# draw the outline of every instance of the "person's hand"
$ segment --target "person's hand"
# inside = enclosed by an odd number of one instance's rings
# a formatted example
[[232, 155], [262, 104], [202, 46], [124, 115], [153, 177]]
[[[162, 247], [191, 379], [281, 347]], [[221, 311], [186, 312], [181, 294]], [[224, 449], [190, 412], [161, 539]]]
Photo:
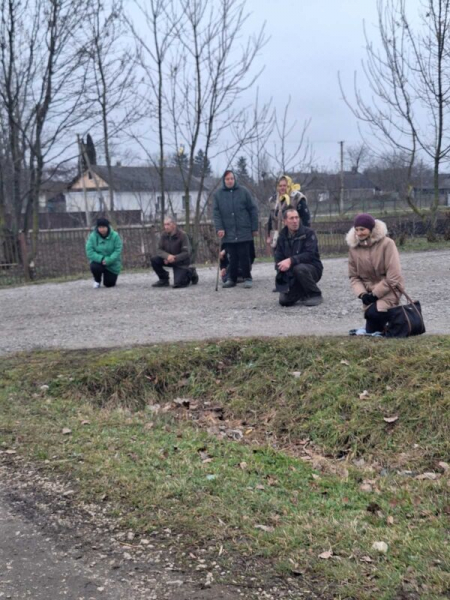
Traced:
[[217, 233], [218, 236], [221, 240], [225, 235], [225, 231], [223, 230], [218, 230]]
[[226, 268], [224, 268], [220, 270], [220, 276], [223, 277], [226, 275], [226, 270], [227, 272]]
[[102, 259], [102, 260], [101, 264], [104, 265], [106, 265], [105, 259]]
[[169, 254], [167, 258], [168, 265], [169, 264], [170, 264], [174, 262], [175, 262], [176, 257], [173, 255]]
[[278, 268], [281, 272], [284, 272], [290, 269], [292, 263], [291, 258], [287, 258], [277, 264]]
[[371, 293], [364, 293], [366, 294], [362, 294], [360, 297], [364, 305], [368, 306], [369, 305], [375, 303], [378, 299], [376, 296]]
[[266, 243], [269, 245], [270, 245], [272, 241], [270, 236], [269, 235], [266, 239]]

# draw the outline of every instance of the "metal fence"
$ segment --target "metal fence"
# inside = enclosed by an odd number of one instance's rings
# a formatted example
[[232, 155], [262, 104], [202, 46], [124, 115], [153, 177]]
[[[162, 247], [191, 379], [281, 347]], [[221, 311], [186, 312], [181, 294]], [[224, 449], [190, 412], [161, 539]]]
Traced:
[[[31, 233], [20, 233], [19, 235], [7, 234], [0, 238], [0, 286], [4, 286], [45, 279], [66, 278], [89, 273], [89, 267], [85, 252], [85, 243], [91, 230], [87, 229], [41, 230], [37, 237], [36, 251], [33, 256], [33, 242]], [[125, 270], [136, 269], [145, 269], [150, 267], [150, 259], [157, 251], [160, 232], [153, 226], [119, 226], [118, 230], [123, 241], [122, 263]], [[213, 225], [209, 223], [202, 223], [200, 230], [200, 234], [196, 251], [196, 264], [213, 263], [217, 261], [218, 249], [218, 242]], [[318, 233], [320, 248], [323, 255], [339, 254], [346, 251], [344, 236], [340, 233], [326, 231]], [[255, 239], [256, 257], [271, 257], [271, 250], [266, 243], [265, 227], [261, 224], [259, 234]]]

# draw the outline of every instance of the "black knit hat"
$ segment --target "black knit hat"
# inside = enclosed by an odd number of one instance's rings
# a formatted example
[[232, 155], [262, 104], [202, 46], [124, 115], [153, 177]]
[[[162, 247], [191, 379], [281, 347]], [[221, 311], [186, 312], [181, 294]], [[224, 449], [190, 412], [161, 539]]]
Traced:
[[110, 224], [109, 220], [103, 217], [101, 217], [97, 219], [96, 227], [109, 227], [110, 225]]

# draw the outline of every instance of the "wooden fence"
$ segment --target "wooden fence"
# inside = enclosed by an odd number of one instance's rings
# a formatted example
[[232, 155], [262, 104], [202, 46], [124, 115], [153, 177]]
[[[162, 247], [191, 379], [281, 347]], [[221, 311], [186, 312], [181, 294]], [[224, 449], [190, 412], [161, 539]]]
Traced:
[[[91, 229], [41, 230], [38, 235], [37, 252], [31, 263], [31, 233], [22, 233], [17, 236], [10, 234], [0, 236], [0, 286], [4, 286], [46, 279], [67, 278], [88, 273], [89, 267], [85, 252], [85, 243]], [[153, 226], [134, 225], [136, 226], [117, 226], [123, 241], [123, 252], [122, 261], [124, 270], [150, 268], [150, 259], [156, 252], [158, 245], [160, 232]], [[322, 257], [346, 253], [347, 249], [344, 233], [350, 228], [351, 222], [336, 221], [331, 223], [318, 223], [314, 226], [319, 240], [319, 245]], [[196, 263], [201, 264], [217, 262], [218, 241], [212, 223], [202, 223], [198, 245], [196, 251]], [[261, 223], [259, 234], [255, 239], [256, 257], [271, 257], [271, 249], [267, 246], [265, 228]]]

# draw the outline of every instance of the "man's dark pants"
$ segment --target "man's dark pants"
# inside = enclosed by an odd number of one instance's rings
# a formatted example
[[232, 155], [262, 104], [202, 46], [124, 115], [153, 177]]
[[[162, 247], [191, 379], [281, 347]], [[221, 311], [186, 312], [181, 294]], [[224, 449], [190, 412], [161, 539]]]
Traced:
[[290, 306], [301, 300], [314, 296], [321, 296], [321, 291], [317, 284], [321, 276], [315, 266], [308, 264], [298, 264], [291, 268], [291, 271], [294, 279], [294, 283], [287, 293], [280, 293], [279, 302], [281, 306]]
[[174, 283], [175, 286], [188, 286], [191, 281], [192, 273], [192, 269], [187, 265], [178, 265], [174, 264], [164, 265], [164, 259], [158, 256], [156, 256], [151, 258], [151, 263], [154, 270], [160, 280], [169, 280], [169, 272], [165, 269], [169, 267], [173, 269]]
[[240, 267], [244, 280], [251, 279], [250, 240], [245, 242], [227, 243], [227, 250], [229, 257], [229, 279], [236, 284], [238, 277], [238, 270]]
[[97, 262], [90, 262], [90, 268], [92, 273], [95, 281], [101, 284], [103, 275], [103, 283], [105, 287], [115, 287], [118, 275], [113, 273], [107, 269], [105, 265]]

